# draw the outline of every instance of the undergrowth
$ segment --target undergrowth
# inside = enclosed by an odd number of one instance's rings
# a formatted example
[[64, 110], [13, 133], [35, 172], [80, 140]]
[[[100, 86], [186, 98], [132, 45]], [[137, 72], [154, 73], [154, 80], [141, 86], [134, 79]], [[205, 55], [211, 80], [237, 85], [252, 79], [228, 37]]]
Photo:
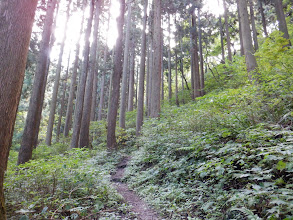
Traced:
[[5, 190], [7, 209], [9, 219], [118, 219], [129, 212], [129, 207], [122, 201], [122, 197], [115, 190], [110, 183], [110, 172], [114, 172], [116, 163], [119, 161], [119, 154], [111, 155], [106, 151], [101, 149], [97, 150], [78, 149], [66, 150], [66, 144], [56, 144], [50, 147], [44, 146], [39, 146], [34, 152], [34, 159], [24, 165], [16, 166], [17, 152], [13, 151], [10, 153], [9, 164], [5, 180]]
[[293, 126], [293, 88], [292, 65], [293, 49], [284, 46], [289, 42], [280, 37], [279, 32], [274, 32], [262, 45], [256, 54], [257, 58], [260, 81], [256, 84], [250, 84], [248, 78], [243, 69], [243, 58], [235, 58], [233, 63], [218, 66], [213, 73], [218, 73], [207, 80], [207, 90], [211, 91], [202, 98], [198, 98], [193, 102], [180, 107], [170, 106], [164, 106], [160, 119], [150, 119], [145, 122], [142, 134], [137, 143], [139, 150], [133, 153], [132, 165], [127, 168], [125, 180], [134, 189], [154, 206], [168, 219], [268, 219], [272, 220], [283, 219], [289, 220], [293, 218]]

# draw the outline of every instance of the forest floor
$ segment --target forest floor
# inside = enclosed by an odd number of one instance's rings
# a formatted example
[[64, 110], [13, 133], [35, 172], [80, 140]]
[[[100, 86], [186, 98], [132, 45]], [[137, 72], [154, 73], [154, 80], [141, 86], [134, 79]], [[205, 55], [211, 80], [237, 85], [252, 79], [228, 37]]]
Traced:
[[158, 214], [144, 201], [133, 191], [129, 189], [128, 185], [122, 182], [124, 175], [125, 168], [127, 167], [128, 163], [128, 161], [132, 158], [128, 157], [123, 157], [119, 164], [117, 165], [117, 169], [115, 173], [111, 176], [111, 181], [114, 182], [114, 186], [118, 192], [118, 193], [122, 195], [126, 203], [127, 202], [132, 208], [130, 210], [136, 214], [137, 219], [142, 220], [158, 220], [160, 219]]

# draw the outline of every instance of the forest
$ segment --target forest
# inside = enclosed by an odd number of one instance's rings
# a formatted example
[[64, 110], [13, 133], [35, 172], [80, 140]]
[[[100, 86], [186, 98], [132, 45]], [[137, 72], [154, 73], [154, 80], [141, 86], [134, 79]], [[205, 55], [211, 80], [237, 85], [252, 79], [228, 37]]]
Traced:
[[293, 220], [293, 0], [0, 0], [0, 220], [66, 219], [103, 220], [134, 219], [143, 220], [202, 220]]

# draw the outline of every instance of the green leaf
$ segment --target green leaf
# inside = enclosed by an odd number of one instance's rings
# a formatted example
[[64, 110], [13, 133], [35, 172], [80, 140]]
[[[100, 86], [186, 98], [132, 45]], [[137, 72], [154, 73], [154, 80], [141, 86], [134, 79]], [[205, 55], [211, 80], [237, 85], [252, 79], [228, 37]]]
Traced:
[[281, 171], [286, 168], [286, 163], [282, 161], [279, 161], [277, 165], [277, 169]]

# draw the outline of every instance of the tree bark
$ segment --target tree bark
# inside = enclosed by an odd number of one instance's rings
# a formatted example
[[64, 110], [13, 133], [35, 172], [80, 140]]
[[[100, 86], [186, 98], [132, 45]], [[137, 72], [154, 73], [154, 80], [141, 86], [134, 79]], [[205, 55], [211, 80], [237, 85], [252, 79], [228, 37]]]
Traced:
[[199, 47], [200, 63], [200, 92], [201, 96], [204, 96], [205, 94], [204, 87], [205, 87], [204, 68], [203, 50], [202, 39], [202, 31], [201, 22], [200, 15], [201, 17], [200, 11], [198, 8], [198, 29]]
[[68, 137], [72, 122], [73, 106], [73, 102], [75, 95], [76, 87], [77, 87], [76, 83], [78, 71], [79, 63], [80, 43], [82, 33], [84, 24], [85, 10], [85, 0], [84, 1], [83, 6], [83, 10], [81, 24], [79, 35], [76, 45], [75, 54], [75, 58], [73, 66], [72, 74], [71, 78], [69, 95], [67, 107], [65, 122], [64, 131], [64, 136], [67, 137]]
[[[163, 57], [163, 53], [164, 45], [163, 40], [164, 42], [163, 35], [162, 33], [161, 38], [161, 52], [162, 50], [161, 55], [161, 101], [164, 101], [164, 72]], [[163, 34], [163, 29], [162, 32]]]
[[134, 105], [134, 84], [135, 66], [135, 46], [133, 41], [132, 44], [132, 49], [130, 57], [130, 69], [129, 84], [128, 101], [128, 112], [133, 111]]
[[263, 30], [265, 34], [266, 38], [268, 35], [266, 21], [263, 7], [263, 3], [262, 0], [258, 0], [259, 6], [259, 10], [261, 15], [262, 21]]
[[193, 56], [193, 60], [194, 82], [193, 80], [194, 86], [194, 98], [199, 97], [201, 96], [200, 89], [200, 77], [199, 64], [198, 47], [198, 36], [196, 24], [196, 18], [193, 12], [192, 17], [192, 30], [193, 28], [192, 35]]
[[61, 44], [59, 56], [56, 73], [54, 85], [53, 90], [52, 98], [50, 108], [49, 120], [48, 123], [46, 137], [46, 143], [49, 147], [51, 144], [53, 132], [53, 129], [55, 117], [56, 106], [57, 102], [57, 98], [59, 87], [60, 76], [62, 67], [62, 60], [64, 51], [65, 43], [67, 37], [67, 33], [66, 32], [68, 24], [71, 1], [72, 0], [69, 0], [68, 3], [66, 15], [66, 19], [65, 23], [64, 34]]
[[[111, 100], [112, 92], [112, 85], [113, 83], [112, 82], [114, 69], [113, 67], [110, 74], [109, 90], [108, 93], [109, 91], [108, 96], [108, 106], [107, 108], [109, 113], [111, 105], [110, 99], [111, 101], [112, 99]], [[114, 63], [115, 52], [115, 48], [113, 48], [112, 50], [111, 61], [114, 68]], [[108, 122], [108, 118], [109, 114], [107, 114], [107, 120]]]
[[226, 37], [227, 44], [228, 56], [229, 61], [232, 61], [231, 43], [230, 38], [229, 27], [228, 12], [227, 6], [226, 4], [226, 0], [223, 0], [224, 12], [225, 23]]
[[37, 115], [41, 114], [42, 102], [43, 86], [44, 88], [47, 76], [47, 67], [49, 58], [50, 44], [50, 40], [52, 33], [52, 28], [54, 16], [54, 12], [56, 4], [56, 0], [50, 0], [47, 4], [47, 9], [46, 16], [43, 29], [42, 37], [42, 41], [40, 47], [40, 54], [38, 58], [38, 61], [31, 95], [30, 102], [27, 114], [26, 122], [23, 134], [22, 139], [21, 145], [18, 157], [18, 164], [22, 164], [28, 161], [32, 158], [32, 153], [35, 141], [36, 134], [38, 131], [37, 126], [40, 119]]
[[6, 220], [6, 215], [3, 185], [4, 177], [4, 173], [7, 167], [7, 163], [12, 140], [15, 120], [21, 92], [25, 69], [29, 44], [37, 2], [36, 0], [2, 0], [0, 7], [0, 67], [0, 117], [0, 178], [0, 220]]
[[89, 66], [89, 61], [90, 43], [89, 39], [91, 34], [93, 17], [94, 7], [94, 0], [90, 1], [90, 15], [87, 22], [87, 26], [85, 36], [85, 45], [83, 53], [83, 57], [84, 57], [81, 75], [79, 81], [77, 95], [75, 109], [74, 114], [73, 133], [72, 135], [70, 147], [72, 148], [76, 148], [78, 147], [80, 132], [84, 101], [85, 89]]
[[257, 83], [257, 66], [256, 59], [254, 55], [254, 51], [252, 43], [251, 32], [249, 31], [250, 27], [247, 8], [247, 0], [237, 0], [238, 2], [238, 7], [240, 15], [240, 20], [242, 27], [242, 33], [244, 49], [245, 57], [246, 61], [247, 71], [251, 80], [256, 80]]
[[153, 48], [154, 52], [153, 57], [152, 73], [151, 86], [152, 84], [151, 100], [150, 117], [153, 118], [158, 118], [160, 114], [160, 110], [161, 108], [160, 103], [161, 99], [160, 99], [161, 77], [161, 33], [161, 0], [154, 0], [154, 25], [153, 44]]
[[170, 25], [171, 27], [170, 22], [170, 13], [168, 16], [168, 35], [169, 33], [168, 40], [168, 88], [169, 102], [171, 102], [172, 96], [172, 86], [171, 69], [171, 36], [170, 36], [171, 34]]
[[[283, 37], [289, 40], [290, 40], [288, 30], [286, 21], [285, 16], [283, 9], [283, 7], [282, 0], [274, 0], [276, 13], [277, 14], [277, 18], [279, 25], [279, 29], [282, 33], [283, 31]], [[290, 45], [291, 45], [290, 41], [289, 44]]]
[[95, 21], [93, 33], [94, 39], [90, 49], [89, 73], [88, 73], [85, 92], [83, 111], [81, 123], [80, 135], [79, 140], [79, 147], [90, 147], [89, 129], [90, 125], [91, 106], [92, 102], [93, 86], [93, 82], [94, 76], [96, 69], [96, 55], [97, 49], [99, 21], [100, 9], [102, 1], [98, 0], [95, 4], [96, 4], [95, 13]]
[[117, 23], [118, 37], [116, 43], [115, 50], [114, 72], [113, 70], [112, 81], [110, 107], [108, 113], [108, 118], [107, 141], [107, 147], [109, 150], [113, 150], [117, 147], [115, 134], [116, 126], [117, 115], [119, 102], [120, 90], [120, 81], [122, 74], [123, 70], [122, 65], [123, 65], [122, 61], [123, 53], [123, 34], [124, 16], [125, 4], [125, 0], [120, 0], [120, 14], [117, 19]]
[[253, 34], [254, 49], [255, 51], [258, 50], [259, 47], [258, 42], [256, 25], [255, 23], [254, 8], [253, 9], [254, 4], [252, 0], [249, 0], [250, 16], [251, 25]]
[[153, 36], [149, 35], [149, 43], [148, 58], [147, 63], [148, 61], [147, 76], [147, 100], [146, 98], [147, 104], [147, 116], [150, 116], [151, 106], [151, 102], [152, 84], [152, 80], [153, 62], [153, 42], [152, 37]]
[[137, 110], [136, 129], [136, 136], [139, 136], [141, 131], [141, 127], [143, 124], [144, 101], [144, 91], [145, 85], [144, 87], [145, 77], [146, 49], [146, 34], [147, 16], [147, 12], [148, 0], [145, 0], [144, 3], [144, 9], [143, 26], [141, 39], [141, 48], [140, 67], [139, 79], [138, 103]]
[[125, 123], [126, 105], [127, 93], [127, 89], [128, 81], [127, 83], [128, 74], [129, 52], [130, 36], [131, 20], [132, 8], [131, 4], [131, 0], [129, 0], [127, 4], [128, 6], [128, 11], [126, 29], [124, 53], [123, 72], [122, 79], [121, 87], [122, 85], [121, 94], [120, 112], [119, 117], [119, 126], [124, 129], [125, 129]]
[[176, 105], [179, 106], [179, 102], [178, 91], [178, 65], [177, 67], [178, 63], [177, 51], [175, 49], [175, 93]]
[[[220, 31], [221, 47], [222, 62], [225, 62], [225, 54], [224, 43], [223, 28], [222, 21], [222, 17], [223, 16], [219, 15], [219, 24], [220, 30], [218, 31]], [[220, 4], [219, 0], [218, 1], [218, 5], [220, 8]]]

